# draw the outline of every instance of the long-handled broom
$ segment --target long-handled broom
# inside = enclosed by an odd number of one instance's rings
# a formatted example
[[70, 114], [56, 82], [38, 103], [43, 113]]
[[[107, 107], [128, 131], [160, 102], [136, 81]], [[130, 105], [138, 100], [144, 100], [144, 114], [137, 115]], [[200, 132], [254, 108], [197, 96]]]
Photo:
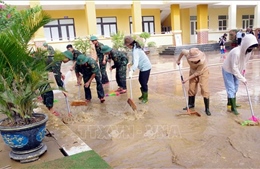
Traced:
[[130, 87], [130, 98], [128, 98], [127, 102], [131, 107], [133, 110], [134, 111], [138, 110], [137, 109], [136, 105], [135, 104], [132, 99], [133, 99], [132, 88], [132, 79], [131, 76], [129, 81]]
[[[187, 97], [185, 86], [183, 83], [182, 84], [183, 93], [184, 95], [186, 104], [187, 112], [188, 113], [182, 114], [178, 114], [181, 115], [196, 115], [200, 117], [201, 116], [198, 112], [194, 111], [196, 112], [191, 112], [189, 108]], [[184, 78], [183, 80], [183, 77], [180, 66], [178, 64], [181, 79], [181, 82], [183, 82]]]
[[83, 100], [80, 100], [80, 87], [81, 87], [79, 84], [78, 89], [78, 100], [75, 100], [71, 102], [71, 106], [86, 106], [87, 104], [87, 102]]
[[252, 115], [250, 119], [248, 119], [254, 122], [259, 123], [259, 119], [254, 115], [254, 113], [251, 100], [248, 89], [247, 84], [245, 84], [246, 89], [249, 103], [250, 105], [251, 115]]

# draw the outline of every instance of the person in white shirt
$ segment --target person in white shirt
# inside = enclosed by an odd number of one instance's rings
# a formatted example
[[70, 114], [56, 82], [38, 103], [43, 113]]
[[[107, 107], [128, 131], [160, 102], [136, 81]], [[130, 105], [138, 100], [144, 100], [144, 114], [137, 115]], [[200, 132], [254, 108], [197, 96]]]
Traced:
[[242, 38], [242, 32], [243, 34], [242, 30], [239, 30], [236, 35], [237, 43], [239, 46], [241, 44]]
[[234, 48], [230, 51], [227, 57], [224, 61], [222, 68], [222, 72], [224, 80], [224, 82], [228, 97], [228, 102], [227, 107], [231, 106], [231, 112], [232, 110], [235, 115], [238, 115], [236, 101], [236, 94], [238, 90], [239, 82], [240, 81], [242, 81], [246, 85], [247, 81], [244, 76], [246, 65], [251, 56], [252, 49], [258, 46], [258, 44], [257, 40], [255, 36], [251, 34], [246, 34], [241, 43], [241, 45]]
[[132, 56], [133, 54], [132, 63], [128, 65], [129, 69], [130, 69], [129, 74], [129, 78], [132, 78], [133, 72], [139, 69], [139, 79], [138, 79], [141, 86], [140, 90], [141, 90], [142, 95], [138, 98], [143, 102], [141, 103], [147, 103], [148, 101], [148, 83], [152, 66], [150, 61], [148, 57], [142, 49], [139, 43], [136, 41], [130, 36], [125, 36], [124, 41], [124, 45], [130, 49], [132, 50]]

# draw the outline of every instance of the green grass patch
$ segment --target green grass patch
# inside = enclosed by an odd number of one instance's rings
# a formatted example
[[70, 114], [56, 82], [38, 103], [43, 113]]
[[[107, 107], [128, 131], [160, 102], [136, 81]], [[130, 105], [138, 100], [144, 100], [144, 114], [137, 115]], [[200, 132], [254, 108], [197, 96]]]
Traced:
[[25, 169], [61, 169], [59, 168], [66, 169], [112, 169], [97, 153], [92, 150], [84, 152], [74, 155], [51, 161], [46, 162], [28, 167]]

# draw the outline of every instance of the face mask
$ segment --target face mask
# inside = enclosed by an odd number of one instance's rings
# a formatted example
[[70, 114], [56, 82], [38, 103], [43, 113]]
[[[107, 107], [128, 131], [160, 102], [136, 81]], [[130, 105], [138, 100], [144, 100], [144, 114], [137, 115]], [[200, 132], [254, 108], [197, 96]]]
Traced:
[[248, 48], [246, 51], [246, 54], [252, 52], [253, 49], [252, 48]]

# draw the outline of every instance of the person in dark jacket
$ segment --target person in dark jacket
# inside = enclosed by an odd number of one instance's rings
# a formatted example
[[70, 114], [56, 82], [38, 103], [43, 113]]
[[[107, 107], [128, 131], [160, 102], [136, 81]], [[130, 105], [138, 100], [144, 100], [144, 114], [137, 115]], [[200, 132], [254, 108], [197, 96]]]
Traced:
[[110, 67], [111, 72], [113, 70], [111, 69], [116, 69], [116, 81], [119, 87], [116, 91], [117, 92], [118, 92], [121, 94], [126, 93], [127, 89], [126, 82], [126, 73], [128, 61], [127, 57], [124, 53], [113, 49], [106, 45], [101, 47], [101, 53], [102, 53], [106, 56], [108, 56], [108, 59], [112, 59], [114, 63], [114, 65]]

